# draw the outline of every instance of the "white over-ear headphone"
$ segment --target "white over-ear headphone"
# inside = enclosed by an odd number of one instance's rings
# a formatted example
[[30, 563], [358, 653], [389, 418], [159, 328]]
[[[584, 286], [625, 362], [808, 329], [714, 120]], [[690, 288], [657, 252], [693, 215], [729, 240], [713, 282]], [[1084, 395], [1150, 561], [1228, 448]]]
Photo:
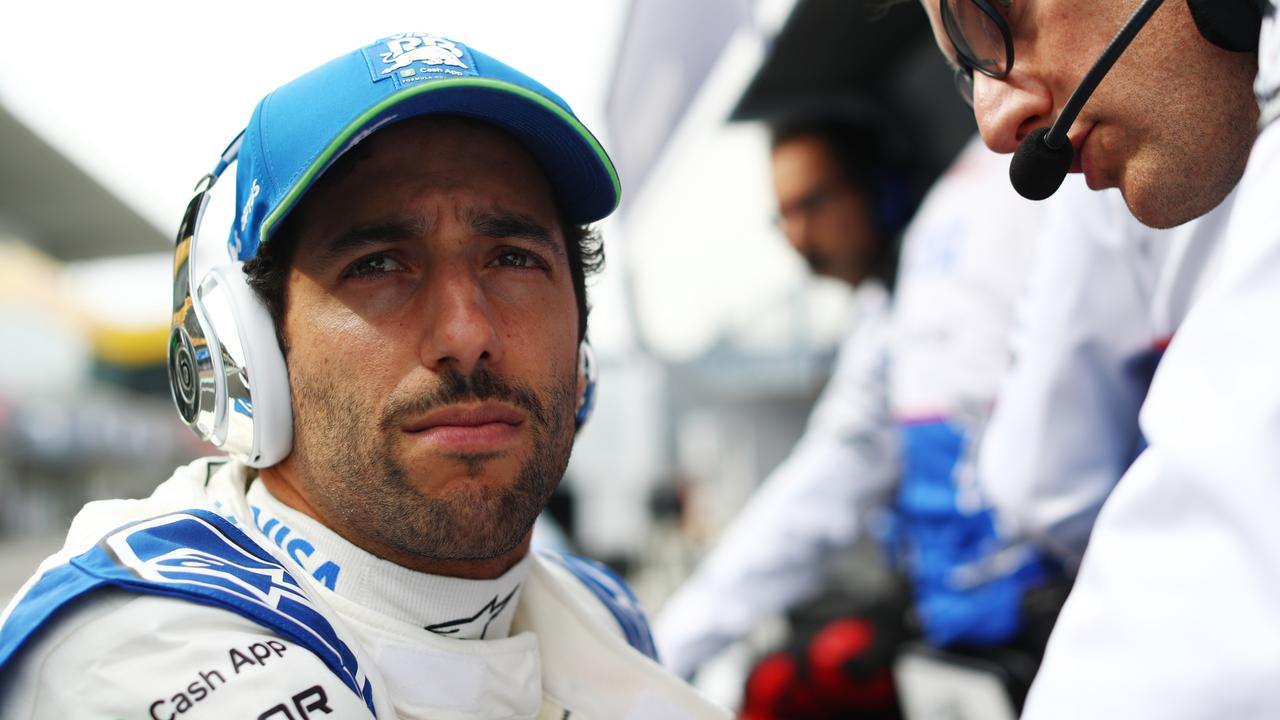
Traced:
[[[242, 262], [229, 260], [215, 266], [197, 282], [194, 267], [199, 230], [214, 184], [239, 154], [241, 135], [227, 147], [214, 170], [199, 182], [180, 225], [175, 247], [173, 307], [168, 353], [168, 372], [172, 396], [182, 421], [200, 437], [249, 466], [257, 468], [273, 466], [288, 455], [292, 446], [292, 413], [287, 368], [271, 316], [255, 292], [248, 286]], [[579, 349], [579, 372], [586, 380], [585, 392], [575, 412], [575, 426], [581, 428], [589, 418], [594, 405], [597, 368], [590, 344], [584, 339]]]
[[168, 354], [168, 371], [172, 396], [182, 419], [198, 436], [251, 467], [261, 468], [276, 464], [287, 456], [292, 446], [292, 416], [287, 370], [271, 317], [246, 280], [242, 262], [229, 260], [215, 266], [197, 282], [194, 267], [199, 229], [213, 187], [226, 167], [238, 157], [242, 135], [229, 144], [214, 171], [201, 180], [180, 224], [175, 250], [173, 308]]

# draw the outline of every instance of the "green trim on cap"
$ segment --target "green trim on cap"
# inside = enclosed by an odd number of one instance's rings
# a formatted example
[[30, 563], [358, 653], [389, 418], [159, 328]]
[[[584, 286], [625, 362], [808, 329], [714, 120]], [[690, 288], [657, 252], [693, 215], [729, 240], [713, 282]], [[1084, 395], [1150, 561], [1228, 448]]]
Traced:
[[613, 188], [616, 208], [621, 196], [621, 184], [616, 169], [600, 143], [574, 115], [544, 96], [520, 86], [505, 82], [486, 78], [458, 78], [432, 81], [414, 86], [391, 95], [368, 109], [345, 127], [310, 164], [299, 180], [295, 182], [279, 205], [271, 211], [261, 226], [259, 242], [264, 245], [273, 226], [298, 203], [303, 193], [303, 188], [310, 186], [320, 172], [359, 129], [379, 114], [409, 97], [435, 90], [460, 87], [478, 87], [501, 91], [513, 94], [551, 111], [578, 133], [594, 151], [598, 159], [608, 172]]

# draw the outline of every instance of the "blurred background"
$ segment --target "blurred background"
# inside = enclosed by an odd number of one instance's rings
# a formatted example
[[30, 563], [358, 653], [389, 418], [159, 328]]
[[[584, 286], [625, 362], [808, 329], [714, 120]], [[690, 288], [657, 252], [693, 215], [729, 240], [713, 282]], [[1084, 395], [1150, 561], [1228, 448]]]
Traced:
[[894, 109], [923, 162], [921, 183], [943, 168], [972, 132], [972, 117], [957, 97], [917, 2], [888, 4], [881, 0], [583, 0], [339, 3], [48, 2], [9, 3], [0, 27], [0, 604], [7, 600], [43, 556], [56, 549], [73, 513], [88, 499], [145, 495], [180, 463], [209, 451], [178, 422], [163, 371], [169, 309], [172, 235], [197, 179], [207, 172], [263, 94], [312, 66], [396, 31], [422, 30], [455, 38], [514, 64], [561, 94], [605, 143], [621, 170], [625, 199], [621, 210], [603, 224], [608, 267], [592, 284], [591, 336], [602, 366], [596, 414], [581, 435], [556, 513], [575, 547], [628, 573], [651, 611], [679, 583], [764, 476], [795, 443], [845, 328], [852, 293], [844, 283], [814, 279], [775, 227], [764, 119], [831, 98]]

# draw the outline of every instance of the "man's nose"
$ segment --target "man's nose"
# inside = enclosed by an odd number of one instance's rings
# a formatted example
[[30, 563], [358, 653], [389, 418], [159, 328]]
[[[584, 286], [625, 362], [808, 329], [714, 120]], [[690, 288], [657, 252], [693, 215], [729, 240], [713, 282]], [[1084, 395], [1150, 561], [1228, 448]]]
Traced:
[[451, 366], [464, 375], [468, 375], [482, 364], [491, 364], [500, 361], [503, 350], [492, 303], [479, 279], [469, 271], [438, 272], [428, 282], [426, 306], [423, 310], [427, 320], [422, 342], [421, 358], [424, 365], [434, 370], [444, 370], [446, 366]]
[[1054, 105], [1052, 94], [1044, 83], [1024, 75], [1013, 74], [1001, 79], [994, 79], [980, 73], [975, 73], [973, 86], [975, 115], [981, 136], [988, 147], [997, 153], [1013, 153], [1023, 139], [1035, 129], [1052, 124]]

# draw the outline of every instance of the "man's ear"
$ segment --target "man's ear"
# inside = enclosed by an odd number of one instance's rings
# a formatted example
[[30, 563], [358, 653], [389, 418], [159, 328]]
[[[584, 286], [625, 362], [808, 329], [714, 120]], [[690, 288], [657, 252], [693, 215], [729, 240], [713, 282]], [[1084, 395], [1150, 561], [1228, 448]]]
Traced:
[[590, 416], [594, 402], [594, 394], [597, 370], [592, 349], [588, 341], [584, 339], [580, 344], [578, 351], [578, 367], [576, 391], [575, 418], [575, 426], [580, 429]]

